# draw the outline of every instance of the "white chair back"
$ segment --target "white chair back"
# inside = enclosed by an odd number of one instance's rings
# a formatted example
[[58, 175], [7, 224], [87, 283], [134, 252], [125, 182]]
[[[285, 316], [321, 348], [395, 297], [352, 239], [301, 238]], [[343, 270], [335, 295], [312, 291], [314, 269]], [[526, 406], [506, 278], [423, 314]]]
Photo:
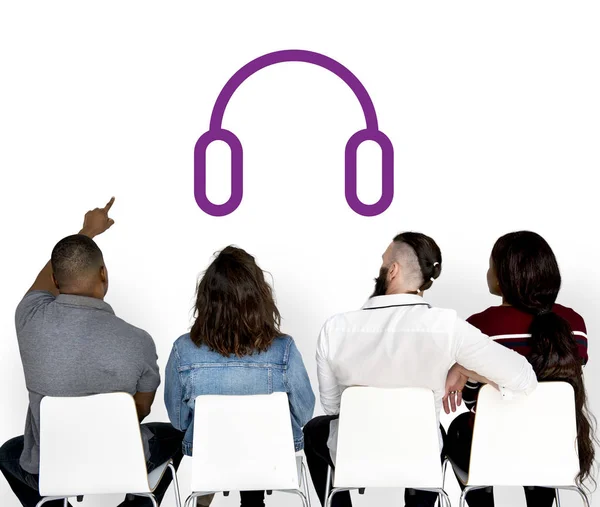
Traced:
[[575, 484], [574, 480], [579, 470], [574, 392], [572, 386], [564, 382], [543, 382], [530, 395], [504, 401], [499, 391], [488, 385], [482, 387], [478, 399], [468, 480], [469, 485], [519, 486], [524, 485], [547, 486], [569, 486]]
[[195, 401], [191, 488], [193, 492], [272, 490], [298, 489], [299, 485], [289, 404], [287, 394], [280, 392], [269, 395], [225, 396], [209, 395], [197, 397]]
[[442, 488], [441, 453], [434, 396], [432, 391], [424, 388], [393, 388], [353, 387], [345, 390], [342, 396], [334, 484], [335, 488], [402, 487]]
[[42, 399], [40, 421], [40, 472], [39, 487], [41, 496], [66, 496], [120, 493], [126, 492], [137, 493], [149, 492], [148, 478], [137, 414], [133, 397], [125, 393], [112, 393], [81, 397], [46, 397]]

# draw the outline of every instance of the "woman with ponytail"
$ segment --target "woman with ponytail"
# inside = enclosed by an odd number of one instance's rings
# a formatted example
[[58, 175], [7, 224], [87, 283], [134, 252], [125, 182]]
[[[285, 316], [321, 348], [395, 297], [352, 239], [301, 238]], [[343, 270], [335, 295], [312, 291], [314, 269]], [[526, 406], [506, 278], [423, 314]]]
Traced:
[[[587, 335], [583, 318], [573, 310], [555, 303], [562, 283], [560, 273], [554, 253], [546, 241], [534, 232], [522, 231], [508, 234], [498, 239], [492, 251], [487, 279], [490, 293], [502, 297], [502, 305], [490, 308], [467, 319], [470, 323], [499, 343], [527, 357], [540, 381], [565, 381], [572, 385], [575, 393], [580, 471], [577, 480], [580, 485], [589, 478], [593, 481], [591, 474], [594, 463], [594, 442], [593, 416], [588, 412], [582, 372], [582, 367], [587, 361]], [[458, 416], [451, 424], [448, 433], [446, 452], [459, 467], [468, 470], [470, 452], [477, 395], [482, 384], [468, 381], [463, 392], [463, 399], [470, 412]], [[525, 493], [528, 507], [543, 507], [552, 505], [555, 496], [553, 488], [525, 487]], [[468, 493], [466, 499], [470, 507], [494, 506], [493, 491], [481, 489]]]

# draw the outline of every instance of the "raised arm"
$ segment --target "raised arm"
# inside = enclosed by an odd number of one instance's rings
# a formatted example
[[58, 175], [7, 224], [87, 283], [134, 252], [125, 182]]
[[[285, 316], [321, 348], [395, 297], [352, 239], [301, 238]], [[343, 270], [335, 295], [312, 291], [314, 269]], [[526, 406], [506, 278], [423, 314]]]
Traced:
[[[83, 226], [79, 233], [92, 238], [104, 232], [114, 224], [114, 220], [109, 218], [108, 214], [115, 200], [114, 197], [102, 208], [96, 208], [87, 212], [85, 216]], [[58, 290], [53, 280], [51, 263], [49, 260], [46, 265], [41, 270], [33, 284], [27, 292], [36, 291], [46, 291], [58, 296]]]

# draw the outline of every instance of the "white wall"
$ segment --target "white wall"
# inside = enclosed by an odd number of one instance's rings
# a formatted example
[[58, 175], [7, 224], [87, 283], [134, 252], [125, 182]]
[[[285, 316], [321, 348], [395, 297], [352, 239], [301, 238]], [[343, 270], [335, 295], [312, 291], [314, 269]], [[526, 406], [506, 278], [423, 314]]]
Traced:
[[[163, 369], [173, 340], [188, 329], [196, 276], [205, 268], [213, 252], [232, 242], [248, 249], [273, 276], [286, 331], [295, 336], [317, 390], [314, 350], [319, 327], [330, 314], [358, 307], [370, 293], [387, 242], [400, 230], [419, 230], [435, 237], [443, 250], [445, 271], [428, 296], [433, 304], [455, 308], [465, 317], [498, 302], [487, 293], [485, 275], [489, 253], [497, 236], [515, 229], [532, 229], [547, 237], [559, 258], [565, 283], [559, 301], [580, 311], [589, 327], [591, 362], [585, 372], [592, 409], [600, 413], [595, 337], [599, 329], [600, 244], [596, 236], [599, 117], [600, 5], [592, 2], [328, 2], [304, 1], [296, 7], [283, 2], [101, 2], [60, 2], [1, 3], [0, 10], [0, 137], [2, 244], [0, 251], [3, 284], [0, 319], [0, 442], [22, 433], [27, 401], [13, 323], [14, 308], [60, 238], [79, 229], [84, 211], [116, 196], [114, 228], [98, 240], [112, 276], [108, 301], [122, 317], [154, 335]], [[214, 100], [227, 79], [243, 64], [269, 51], [297, 47], [322, 52], [348, 66], [368, 89], [378, 111], [380, 127], [393, 141], [396, 153], [396, 198], [389, 211], [376, 218], [359, 217], [346, 206], [343, 191], [343, 150], [349, 135], [365, 126], [356, 100], [341, 81], [319, 68], [297, 63], [266, 69], [245, 84], [231, 102], [223, 124], [241, 138], [245, 152], [245, 199], [235, 214], [213, 219], [199, 210], [193, 199], [192, 153], [195, 141], [206, 129]], [[375, 200], [379, 176], [376, 150], [368, 146], [361, 151], [363, 198]], [[225, 199], [225, 154], [218, 146], [211, 150], [212, 197]], [[370, 492], [356, 505], [401, 504], [401, 492]], [[512, 505], [524, 505], [522, 490], [500, 489], [497, 494]], [[0, 505], [18, 506], [5, 481], [0, 478]], [[166, 420], [161, 388], [150, 420]], [[84, 506], [114, 505], [117, 499], [88, 499]], [[182, 466], [183, 493], [188, 492], [188, 464]], [[457, 487], [452, 478], [448, 488], [457, 503]], [[237, 505], [233, 496], [214, 505]], [[568, 494], [562, 505], [579, 505]], [[286, 496], [279, 505], [296, 505]]]

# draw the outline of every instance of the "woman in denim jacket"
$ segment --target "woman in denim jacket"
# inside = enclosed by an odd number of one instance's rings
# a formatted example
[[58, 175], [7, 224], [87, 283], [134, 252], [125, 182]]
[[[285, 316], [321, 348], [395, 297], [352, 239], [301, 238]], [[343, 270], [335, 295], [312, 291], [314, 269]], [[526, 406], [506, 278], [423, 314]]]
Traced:
[[[165, 403], [173, 427], [185, 432], [182, 451], [190, 457], [192, 453], [194, 407], [196, 397], [202, 395], [252, 395], [286, 392], [289, 398], [290, 412], [296, 451], [304, 449], [302, 427], [312, 418], [315, 399], [301, 355], [292, 338], [280, 332], [280, 314], [275, 304], [271, 288], [265, 280], [264, 274], [251, 255], [241, 249], [230, 246], [220, 252], [206, 271], [198, 286], [195, 310], [195, 321], [190, 332], [180, 337], [174, 344], [166, 367]], [[264, 506], [264, 492], [241, 492], [241, 506]]]

